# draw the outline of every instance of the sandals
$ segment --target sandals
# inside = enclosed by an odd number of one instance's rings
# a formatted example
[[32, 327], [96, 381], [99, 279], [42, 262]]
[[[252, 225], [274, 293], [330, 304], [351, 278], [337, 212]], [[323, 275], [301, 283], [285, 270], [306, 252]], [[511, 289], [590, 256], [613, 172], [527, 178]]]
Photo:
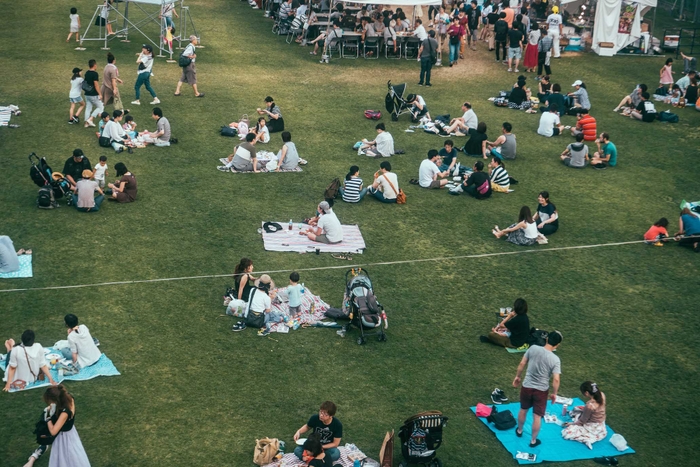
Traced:
[[409, 184], [415, 185], [419, 185], [419, 181], [416, 179], [410, 179], [409, 182]]
[[16, 252], [17, 256], [26, 255], [30, 255], [32, 254], [32, 250], [30, 249], [27, 250], [21, 249]]
[[352, 261], [352, 256], [345, 254], [332, 254], [331, 256], [336, 259]]
[[181, 96], [181, 93], [174, 93], [174, 96]]

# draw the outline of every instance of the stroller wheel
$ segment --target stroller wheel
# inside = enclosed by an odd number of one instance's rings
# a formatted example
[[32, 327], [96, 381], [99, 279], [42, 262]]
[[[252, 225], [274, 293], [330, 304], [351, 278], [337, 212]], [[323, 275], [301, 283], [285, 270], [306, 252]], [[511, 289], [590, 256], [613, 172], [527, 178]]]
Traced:
[[435, 458], [431, 463], [431, 467], [442, 467], [442, 463], [439, 458]]
[[364, 337], [358, 337], [357, 342], [358, 345], [362, 345], [366, 342], [365, 341]]
[[386, 334], [382, 333], [378, 335], [378, 341], [382, 342], [386, 342], [387, 341], [387, 337]]

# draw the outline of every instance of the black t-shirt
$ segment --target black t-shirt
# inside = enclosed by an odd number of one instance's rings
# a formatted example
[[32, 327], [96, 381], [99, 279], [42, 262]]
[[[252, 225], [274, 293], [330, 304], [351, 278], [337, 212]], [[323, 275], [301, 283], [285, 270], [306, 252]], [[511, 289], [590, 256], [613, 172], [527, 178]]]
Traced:
[[685, 96], [686, 102], [687, 100], [687, 105], [695, 105], [695, 104], [698, 99], [698, 87], [696, 84], [695, 86], [691, 84], [687, 88]]
[[442, 164], [449, 166], [452, 162], [452, 161], [458, 154], [456, 149], [452, 148], [451, 152], [449, 154], [445, 148], [441, 148], [438, 153], [443, 159]]
[[508, 24], [504, 19], [499, 19], [495, 24], [494, 28], [495, 34], [495, 40], [500, 42], [504, 42], [507, 40], [508, 32]]
[[500, 18], [498, 13], [491, 13], [487, 15], [487, 17], [489, 24], [493, 25], [497, 24], [496, 23]]
[[520, 48], [520, 43], [523, 39], [523, 32], [518, 29], [511, 29], [508, 31], [509, 43], [509, 47], [512, 48]]
[[470, 186], [474, 185], [477, 189], [485, 183], [489, 184], [488, 185], [488, 190], [486, 193], [482, 194], [477, 191], [475, 197], [475, 198], [480, 199], [487, 198], [492, 194], [492, 190], [490, 184], [490, 180], [488, 174], [484, 172], [473, 172], [469, 177], [466, 182], [466, 186]]
[[309, 467], [332, 467], [333, 463], [330, 456], [329, 455], [325, 455], [323, 459], [314, 459], [308, 463]]
[[85, 74], [84, 79], [87, 83], [93, 87], [93, 91], [86, 91], [85, 94], [87, 96], [97, 96], [98, 94], [97, 87], [97, 83], [99, 79], [99, 75], [96, 71], [88, 70]]
[[[543, 222], [549, 219], [553, 215], [556, 210], [556, 208], [554, 204], [550, 202], [545, 207], [538, 203], [537, 211], [539, 215], [538, 225]], [[550, 223], [552, 225], [558, 227], [558, 215], [557, 219]]]
[[557, 106], [559, 115], [565, 113], [566, 107], [563, 94], [557, 93], [553, 93], [547, 96], [546, 101], [548, 102], [548, 106], [555, 105]]
[[318, 414], [311, 416], [306, 425], [313, 430], [313, 432], [320, 436], [320, 441], [322, 445], [324, 445], [332, 443], [334, 438], [342, 438], [343, 435], [342, 430], [342, 423], [337, 418], [333, 417], [331, 422], [329, 425], [325, 425], [320, 419]]
[[74, 158], [71, 156], [64, 164], [63, 172], [64, 176], [70, 175], [76, 182], [82, 178], [82, 172], [87, 169], [88, 170], [92, 170], [92, 167], [88, 158], [84, 156], [80, 162], [75, 162]]
[[529, 318], [526, 313], [522, 315], [517, 315], [505, 323], [505, 327], [511, 332], [510, 339], [511, 345], [517, 348], [526, 343], [530, 329]]
[[653, 122], [657, 116], [654, 104], [648, 100], [643, 100], [637, 106], [636, 110], [642, 114], [642, 121], [647, 122]]
[[466, 143], [464, 147], [464, 153], [471, 155], [483, 155], [482, 143], [487, 140], [487, 135], [484, 133], [480, 133], [471, 127], [468, 131], [469, 139]]
[[544, 94], [550, 93], [552, 84], [550, 83], [544, 83], [540, 82], [540, 85]]
[[509, 101], [518, 105], [522, 104], [527, 98], [527, 93], [523, 88], [519, 87], [514, 87], [511, 92], [508, 99]]
[[481, 12], [478, 6], [477, 8], [470, 8], [467, 12], [469, 28], [473, 30], [477, 29], [479, 24], [479, 20], [481, 16]]

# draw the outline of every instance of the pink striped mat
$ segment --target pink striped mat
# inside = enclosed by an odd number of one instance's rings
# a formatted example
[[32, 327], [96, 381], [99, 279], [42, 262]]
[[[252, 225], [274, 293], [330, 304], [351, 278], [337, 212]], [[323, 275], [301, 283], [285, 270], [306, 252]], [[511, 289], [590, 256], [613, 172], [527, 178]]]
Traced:
[[308, 228], [308, 225], [302, 224], [302, 229], [295, 223], [292, 231], [287, 230], [288, 222], [277, 222], [285, 228], [281, 231], [272, 233], [268, 233], [263, 230], [264, 249], [268, 251], [308, 253], [314, 253], [318, 248], [320, 252], [341, 253], [354, 253], [361, 254], [366, 247], [365, 243], [359, 228], [357, 225], [342, 225], [343, 231], [343, 241], [337, 244], [325, 244], [311, 241], [305, 236], [300, 235], [298, 231]]

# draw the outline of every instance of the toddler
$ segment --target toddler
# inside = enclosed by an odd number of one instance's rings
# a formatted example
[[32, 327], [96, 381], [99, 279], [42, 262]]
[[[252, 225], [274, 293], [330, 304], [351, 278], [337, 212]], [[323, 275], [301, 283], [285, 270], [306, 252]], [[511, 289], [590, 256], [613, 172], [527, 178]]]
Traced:
[[[81, 87], [84, 80], [81, 76], [81, 69], [76, 67], [72, 70], [73, 74], [71, 80], [71, 86], [69, 94], [70, 106], [68, 123], [70, 124], [79, 123], [79, 116], [86, 104], [81, 96], [82, 89]], [[79, 104], [78, 111], [74, 113], [76, 103]]]
[[668, 233], [666, 228], [668, 227], [668, 221], [666, 218], [662, 218], [655, 223], [654, 223], [644, 235], [644, 239], [647, 244], [652, 244], [656, 246], [663, 246], [662, 240], [663, 241], [668, 238]]
[[290, 318], [294, 318], [300, 313], [301, 309], [301, 293], [302, 287], [299, 283], [300, 275], [296, 272], [292, 272], [290, 275], [290, 284], [286, 289], [289, 301], [289, 314]]
[[669, 104], [670, 102], [674, 107], [678, 106], [681, 96], [682, 98], [682, 93], [679, 85], [675, 83], [672, 87], [671, 92], [665, 99], [665, 103]]
[[75, 34], [76, 42], [79, 42], [79, 38], [80, 20], [79, 16], [77, 13], [77, 8], [74, 7], [70, 9], [70, 16], [69, 14], [70, 21], [70, 25], [69, 34], [66, 40], [66, 43], [70, 41], [72, 35]]
[[104, 188], [105, 184], [105, 180], [108, 175], [107, 157], [103, 155], [99, 157], [99, 162], [94, 168], [94, 177], [95, 181], [97, 181], [100, 188]]
[[100, 119], [101, 119], [98, 125], [98, 131], [96, 134], [98, 138], [102, 135], [102, 132], [106, 124], [110, 119], [110, 114], [107, 112], [103, 111], [100, 115]]
[[122, 127], [125, 131], [132, 139], [136, 139], [137, 135], [136, 128], [137, 124], [134, 121], [134, 119], [132, 115], [127, 115], [124, 119], [125, 122]]

